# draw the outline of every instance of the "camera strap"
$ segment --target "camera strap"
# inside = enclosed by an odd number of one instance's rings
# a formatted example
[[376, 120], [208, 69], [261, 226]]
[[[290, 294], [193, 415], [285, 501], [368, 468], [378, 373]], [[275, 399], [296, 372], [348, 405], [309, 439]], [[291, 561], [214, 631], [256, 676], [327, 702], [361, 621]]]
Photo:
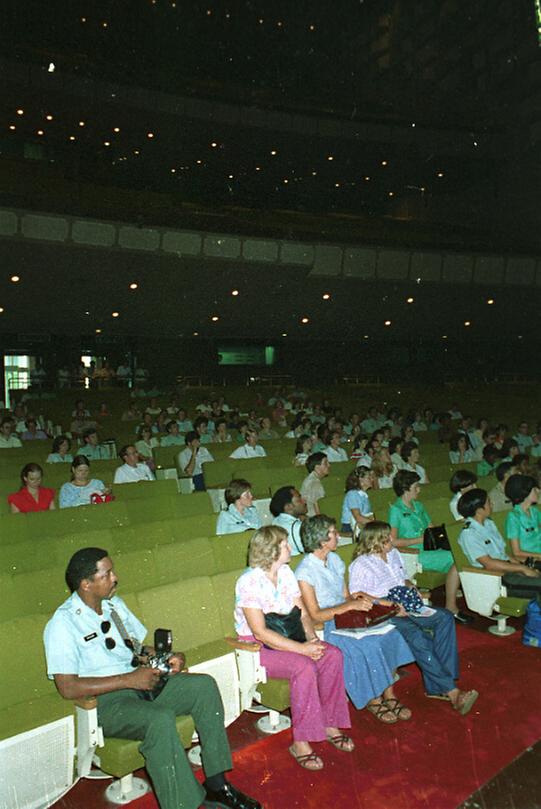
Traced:
[[141, 655], [141, 644], [137, 641], [130, 637], [122, 620], [114, 608], [110, 604], [110, 613], [111, 619], [115, 625], [122, 639], [127, 647], [132, 649], [136, 655]]

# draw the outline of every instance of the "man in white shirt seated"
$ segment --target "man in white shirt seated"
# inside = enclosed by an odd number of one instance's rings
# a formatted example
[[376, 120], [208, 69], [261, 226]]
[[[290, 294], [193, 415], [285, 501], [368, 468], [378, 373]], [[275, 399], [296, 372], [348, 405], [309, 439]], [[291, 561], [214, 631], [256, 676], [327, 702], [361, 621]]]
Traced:
[[139, 453], [134, 445], [124, 445], [119, 452], [119, 457], [124, 461], [123, 465], [116, 469], [113, 482], [116, 484], [143, 481], [151, 481], [155, 480], [153, 473], [145, 463], [139, 463]]
[[22, 444], [19, 438], [13, 434], [14, 423], [10, 417], [4, 417], [0, 423], [0, 449], [15, 448], [21, 448]]
[[267, 454], [264, 448], [258, 444], [258, 433], [254, 430], [248, 429], [245, 434], [245, 444], [232, 452], [229, 457], [235, 459], [243, 459], [259, 457], [266, 457]]
[[307, 516], [307, 503], [294, 486], [283, 486], [274, 493], [269, 506], [273, 517], [272, 525], [276, 525], [285, 529], [288, 534], [288, 539], [292, 555], [304, 554], [300, 531], [303, 519]]
[[202, 464], [214, 461], [214, 457], [205, 447], [201, 447], [199, 436], [196, 431], [189, 431], [185, 438], [186, 448], [179, 453], [177, 457], [177, 464], [182, 473], [192, 477], [193, 486], [196, 491], [206, 491]]

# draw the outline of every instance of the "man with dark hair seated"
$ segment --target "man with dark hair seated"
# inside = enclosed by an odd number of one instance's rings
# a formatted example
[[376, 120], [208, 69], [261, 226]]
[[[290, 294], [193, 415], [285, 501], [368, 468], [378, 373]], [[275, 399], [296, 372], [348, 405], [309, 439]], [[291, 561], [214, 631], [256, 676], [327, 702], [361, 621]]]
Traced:
[[498, 482], [488, 493], [492, 508], [492, 513], [511, 510], [512, 506], [511, 502], [505, 493], [505, 485], [508, 479], [513, 475], [517, 474], [517, 470], [513, 462], [509, 461], [504, 461], [497, 466], [495, 474]]
[[533, 598], [537, 593], [541, 593], [541, 562], [532, 562], [532, 567], [507, 554], [504, 541], [495, 523], [490, 519], [491, 505], [487, 492], [482, 489], [472, 489], [462, 496], [458, 504], [458, 511], [465, 519], [465, 525], [459, 537], [459, 544], [473, 567], [482, 568], [502, 574], [502, 582], [507, 589], [508, 595], [523, 598]]
[[307, 504], [307, 512], [308, 516], [314, 516], [320, 513], [318, 503], [319, 500], [325, 496], [325, 491], [321, 482], [324, 477], [328, 476], [330, 468], [329, 460], [324, 452], [315, 452], [310, 455], [306, 462], [306, 468], [309, 473], [302, 483], [301, 490], [301, 494]]
[[292, 555], [304, 554], [304, 550], [300, 532], [303, 520], [306, 516], [307, 512], [307, 503], [294, 486], [284, 486], [277, 490], [272, 497], [269, 508], [273, 517], [272, 525], [276, 525], [286, 530], [288, 534], [288, 539]]
[[200, 435], [194, 430], [187, 433], [185, 437], [186, 448], [180, 452], [177, 457], [177, 463], [182, 472], [188, 476], [191, 476], [195, 491], [206, 491], [204, 479], [203, 464], [214, 461], [214, 457], [205, 447], [201, 447]]
[[[224, 725], [223, 705], [215, 681], [208, 675], [183, 673], [185, 662], [183, 654], [173, 653], [168, 661], [171, 672], [162, 691], [151, 701], [147, 696], [157, 688], [161, 673], [157, 668], [141, 665], [155, 650], [142, 644], [148, 631], [115, 594], [118, 582], [111, 559], [105, 549], [85, 548], [73, 554], [66, 571], [66, 581], [72, 594], [57, 610], [45, 628], [44, 638], [48, 675], [65, 699], [97, 697], [98, 720], [106, 736], [143, 740], [141, 750], [161, 809], [196, 809], [201, 806], [231, 809], [260, 809], [260, 804], [237, 790], [225, 780], [224, 771], [231, 769], [231, 757]], [[176, 716], [191, 713], [201, 741], [206, 779], [201, 786], [194, 776], [177, 734]]]
[[109, 451], [103, 445], [99, 443], [98, 433], [95, 427], [88, 427], [82, 432], [83, 445], [79, 448], [78, 453], [79, 455], [83, 455], [90, 460], [109, 459], [110, 455]]

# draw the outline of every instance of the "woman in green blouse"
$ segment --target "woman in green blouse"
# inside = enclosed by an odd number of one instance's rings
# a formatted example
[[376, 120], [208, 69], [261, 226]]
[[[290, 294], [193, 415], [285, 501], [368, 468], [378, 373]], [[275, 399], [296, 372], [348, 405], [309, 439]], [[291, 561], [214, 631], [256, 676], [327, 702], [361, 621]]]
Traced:
[[456, 599], [459, 585], [459, 578], [451, 552], [446, 550], [423, 551], [423, 536], [426, 528], [432, 526], [431, 518], [422, 504], [417, 499], [420, 492], [420, 478], [417, 473], [407, 470], [399, 470], [393, 479], [393, 486], [397, 499], [389, 510], [388, 519], [394, 546], [400, 549], [408, 547], [419, 550], [419, 560], [423, 569], [447, 573], [445, 585], [446, 591], [446, 607], [459, 623], [470, 623], [473, 619], [459, 610]]
[[521, 561], [528, 557], [532, 557], [537, 560], [541, 560], [541, 512], [537, 506], [539, 491], [536, 480], [532, 476], [515, 474], [508, 478], [505, 487], [505, 495], [511, 502], [513, 507], [507, 516], [505, 526], [506, 539], [510, 542], [512, 555]]

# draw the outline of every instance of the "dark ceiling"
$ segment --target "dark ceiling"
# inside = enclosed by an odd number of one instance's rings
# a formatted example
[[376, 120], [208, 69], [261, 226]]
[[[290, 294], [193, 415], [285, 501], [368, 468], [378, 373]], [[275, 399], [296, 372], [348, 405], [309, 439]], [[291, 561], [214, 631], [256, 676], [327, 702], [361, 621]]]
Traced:
[[[332, 3], [283, 0], [228, 2], [224, 0], [65, 0], [4, 0], [1, 37], [4, 83], [0, 106], [0, 205], [148, 224], [275, 235], [284, 238], [428, 246], [438, 249], [535, 252], [541, 242], [539, 192], [539, 147], [529, 134], [539, 112], [540, 65], [533, 0], [336, 0]], [[509, 339], [535, 332], [540, 292], [510, 288], [488, 308], [490, 290], [431, 286], [412, 292], [406, 284], [306, 278], [298, 269], [269, 270], [136, 255], [0, 241], [2, 331], [107, 332], [172, 336], [191, 335], [267, 338], [339, 334], [343, 338], [383, 335], [438, 338], [464, 335], [464, 320], [472, 320], [471, 335], [495, 334], [496, 326]], [[186, 105], [157, 105], [158, 95], [205, 101], [209, 114], [190, 115]], [[262, 119], [273, 112], [305, 117], [294, 132]], [[219, 104], [237, 109], [240, 123], [229, 123], [212, 112]], [[340, 127], [366, 127], [364, 137], [341, 137]], [[253, 110], [262, 114], [257, 127], [246, 122]], [[8, 281], [14, 270], [22, 277], [18, 285]], [[140, 283], [137, 292], [127, 291], [132, 280]], [[409, 131], [407, 141], [392, 134]]]

